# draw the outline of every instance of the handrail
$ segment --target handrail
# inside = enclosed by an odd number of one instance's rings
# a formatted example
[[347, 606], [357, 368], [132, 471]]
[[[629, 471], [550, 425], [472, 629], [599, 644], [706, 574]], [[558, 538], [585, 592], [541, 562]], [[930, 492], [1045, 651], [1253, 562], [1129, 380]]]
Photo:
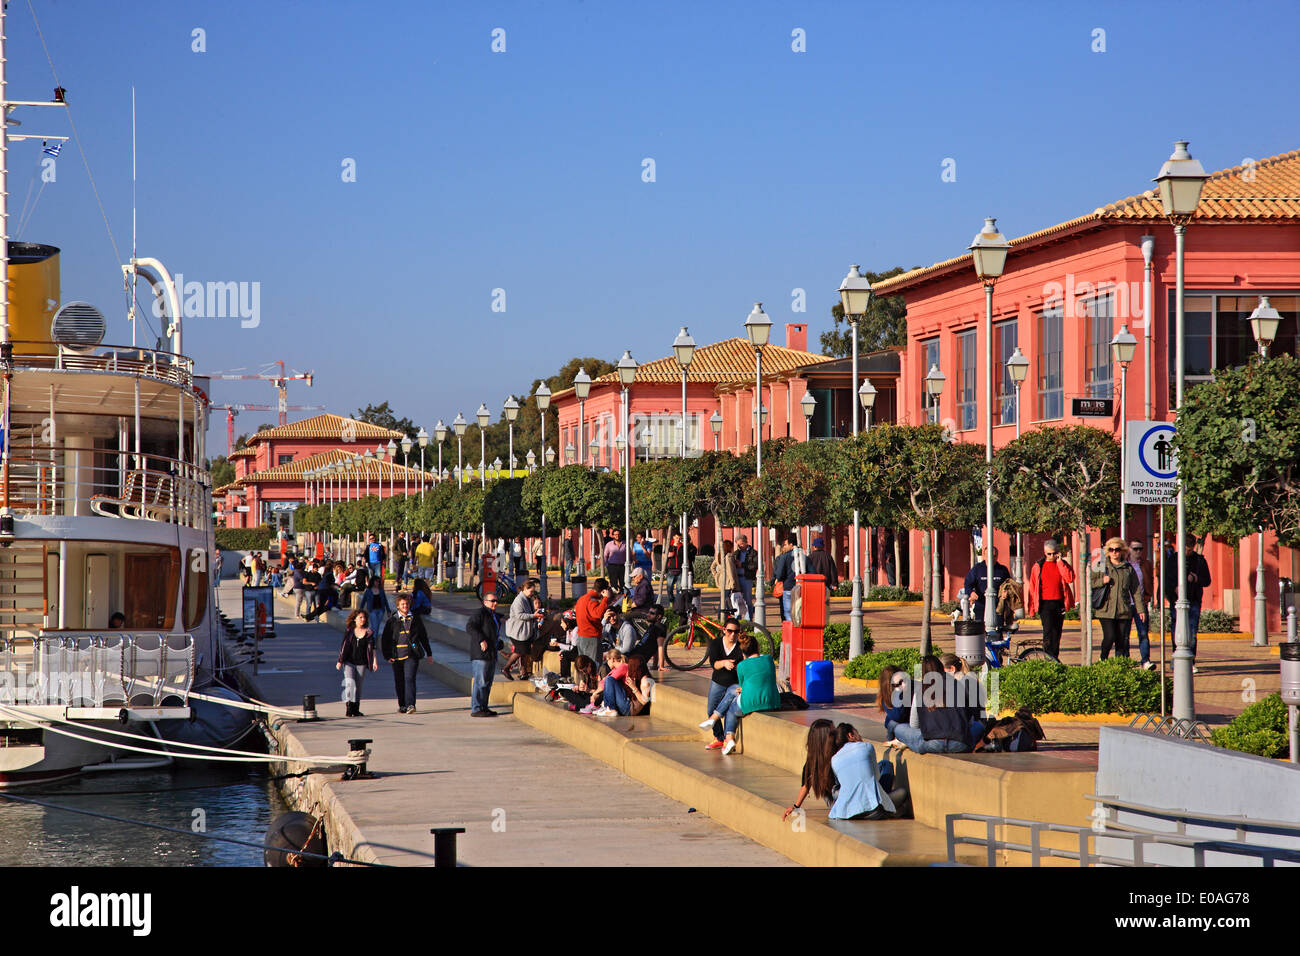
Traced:
[[21, 703], [60, 706], [159, 706], [169, 697], [186, 700], [195, 675], [195, 646], [192, 634], [148, 629], [139, 631], [41, 631], [39, 637], [13, 638], [0, 641], [0, 674], [7, 675], [5, 698], [22, 697]]
[[1215, 826], [1242, 831], [1255, 831], [1300, 838], [1300, 822], [1251, 819], [1243, 815], [1218, 815], [1182, 809], [1160, 808], [1123, 800], [1111, 795], [1086, 794], [1084, 798], [1110, 807], [1157, 818], [1172, 820], [1184, 828], [1189, 822], [1194, 825]]
[[[194, 364], [191, 358], [153, 349], [136, 346], [103, 344], [94, 347], [94, 352], [84, 352], [60, 343], [43, 340], [14, 340], [14, 363], [16, 369], [87, 370], [124, 374], [140, 374], [163, 381], [192, 386], [194, 375]], [[49, 353], [22, 352], [23, 345], [40, 347]]]

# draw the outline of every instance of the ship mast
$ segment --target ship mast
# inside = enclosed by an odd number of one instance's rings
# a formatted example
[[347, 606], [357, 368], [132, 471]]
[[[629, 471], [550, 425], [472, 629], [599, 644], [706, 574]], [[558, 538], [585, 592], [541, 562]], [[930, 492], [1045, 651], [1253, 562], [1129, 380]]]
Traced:
[[10, 465], [10, 420], [13, 367], [13, 348], [10, 339], [9, 313], [9, 297], [7, 187], [8, 105], [5, 70], [5, 7], [0, 1], [0, 370], [3, 374], [3, 396], [0, 402], [0, 536], [13, 535], [13, 517], [9, 507], [10, 489], [9, 473]]

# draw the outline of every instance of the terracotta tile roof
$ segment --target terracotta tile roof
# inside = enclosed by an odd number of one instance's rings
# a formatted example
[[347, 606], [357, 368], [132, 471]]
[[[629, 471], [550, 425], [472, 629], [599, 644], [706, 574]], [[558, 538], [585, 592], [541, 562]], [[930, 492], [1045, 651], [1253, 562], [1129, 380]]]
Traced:
[[250, 436], [248, 440], [250, 444], [270, 440], [299, 439], [328, 439], [341, 440], [345, 424], [350, 423], [355, 430], [355, 440], [366, 441], [379, 439], [400, 441], [404, 434], [399, 431], [329, 413], [319, 415], [262, 431]]
[[[1249, 168], [1241, 165], [1213, 173], [1205, 183], [1195, 220], [1223, 222], [1260, 222], [1300, 220], [1300, 149], [1259, 161]], [[1087, 214], [1012, 240], [1012, 249], [1025, 248], [1062, 233], [1092, 229], [1120, 222], [1166, 222], [1157, 191], [1151, 190], [1098, 208]], [[959, 267], [970, 268], [971, 257], [969, 253], [878, 282], [873, 288], [877, 294], [896, 294], [922, 280], [949, 272]]]
[[[736, 337], [696, 348], [692, 362], [687, 371], [687, 381], [720, 384], [737, 384], [752, 383], [755, 372], [754, 348], [747, 338]], [[762, 350], [764, 379], [811, 365], [831, 361], [831, 357], [770, 344]], [[681, 370], [674, 356], [668, 356], [638, 366], [634, 383], [681, 383]], [[593, 379], [593, 384], [618, 383], [618, 372], [609, 372]], [[555, 393], [554, 398], [566, 397], [573, 391], [571, 387]]]
[[[249, 475], [235, 483], [238, 487], [271, 482], [302, 482], [306, 472], [349, 458], [359, 457], [341, 449], [330, 449], [324, 452], [292, 461]], [[386, 459], [382, 462], [371, 457], [364, 466], [356, 465], [351, 472], [353, 483], [359, 477], [363, 483], [368, 478], [372, 481], [388, 481], [391, 475], [395, 488], [401, 485], [406, 478], [416, 482], [420, 476], [419, 470], [398, 465]]]
[[232, 460], [238, 458], [251, 457], [255, 457], [256, 453], [254, 449], [244, 447], [236, 450], [230, 454], [228, 460]]

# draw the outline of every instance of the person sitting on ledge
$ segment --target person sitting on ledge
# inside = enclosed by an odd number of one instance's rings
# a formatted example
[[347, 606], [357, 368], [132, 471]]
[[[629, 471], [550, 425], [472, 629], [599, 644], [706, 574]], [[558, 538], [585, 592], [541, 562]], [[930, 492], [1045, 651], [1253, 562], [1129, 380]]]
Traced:
[[872, 743], [863, 740], [851, 723], [841, 723], [835, 728], [834, 753], [831, 759], [831, 768], [839, 788], [829, 815], [829, 819], [877, 820], [896, 816], [896, 803], [881, 783], [881, 772]]
[[638, 566], [632, 570], [630, 578], [631, 585], [628, 596], [632, 607], [637, 608], [646, 608], [653, 604], [654, 594], [649, 575], [645, 570]]
[[876, 704], [886, 728], [886, 741], [893, 740], [895, 736], [891, 724], [904, 723], [909, 722], [912, 680], [906, 671], [887, 664], [881, 671], [878, 682]]
[[832, 721], [823, 718], [815, 720], [809, 727], [806, 742], [806, 756], [801, 775], [801, 786], [795, 801], [782, 813], [783, 820], [796, 810], [801, 809], [804, 801], [810, 792], [816, 797], [831, 803], [835, 784], [831, 763], [834, 752], [835, 726]]
[[615, 648], [606, 651], [598, 673], [601, 684], [593, 688], [591, 702], [578, 712], [585, 714], [592, 714], [599, 710], [603, 709], [603, 682], [608, 676], [620, 681], [627, 675], [627, 664], [624, 655]]
[[968, 710], [965, 699], [965, 690], [951, 674], [946, 674], [939, 658], [932, 654], [922, 658], [922, 679], [920, 688], [915, 688], [912, 697], [912, 708], [919, 716], [919, 729], [903, 722], [892, 723], [887, 729], [892, 729], [895, 738], [886, 744], [886, 748], [910, 749], [919, 753], [958, 753], [970, 751]]
[[737, 643], [745, 657], [735, 668], [738, 685], [724, 696], [716, 711], [699, 725], [703, 728], [708, 729], [720, 718], [724, 724], [724, 741], [721, 751], [724, 756], [735, 750], [735, 733], [743, 716], [757, 712], [780, 710], [781, 703], [776, 681], [775, 663], [770, 655], [760, 653], [760, 648], [752, 633], [743, 632], [737, 636]]
[[601, 682], [597, 665], [591, 658], [581, 654], [573, 663], [574, 683], [573, 688], [557, 688], [551, 699], [561, 698], [566, 701], [569, 710], [577, 711], [590, 705], [592, 697]]
[[602, 717], [617, 716], [643, 716], [649, 714], [655, 682], [649, 675], [642, 656], [635, 654], [627, 658], [625, 670], [621, 679], [615, 677], [613, 672], [604, 680], [603, 693], [604, 706], [594, 712], [594, 716]]

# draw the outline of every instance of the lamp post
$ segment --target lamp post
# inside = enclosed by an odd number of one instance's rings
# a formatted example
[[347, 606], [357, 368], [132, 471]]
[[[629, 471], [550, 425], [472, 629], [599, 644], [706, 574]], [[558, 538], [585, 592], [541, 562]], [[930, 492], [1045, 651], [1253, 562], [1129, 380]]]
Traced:
[[723, 425], [723, 419], [720, 412], [716, 411], [710, 416], [709, 421], [710, 428], [713, 435], [714, 447], [715, 452], [719, 451], [719, 445], [720, 435]]
[[[839, 289], [843, 311], [851, 331], [851, 347], [853, 391], [858, 391], [859, 367], [858, 327], [860, 319], [868, 309], [872, 293], [870, 283], [859, 271], [857, 264], [851, 266]], [[862, 653], [862, 584], [860, 546], [860, 512], [856, 507], [853, 514], [852, 561], [852, 596], [850, 618], [850, 660]], [[852, 436], [858, 435], [858, 415], [855, 408], [853, 412]]]
[[817, 403], [815, 398], [810, 391], [806, 391], [800, 403], [806, 424], [806, 432], [805, 441], [811, 441], [811, 422], [812, 418], [815, 413]]
[[366, 497], [370, 497], [370, 472], [369, 465], [373, 457], [371, 450], [366, 448], [362, 456], [362, 463], [366, 477]]
[[417, 434], [417, 440], [420, 450], [420, 496], [423, 502], [426, 482], [425, 450], [429, 442], [430, 437], [428, 433], [422, 425]]
[[545, 458], [547, 466], [555, 464], [556, 453], [554, 447], [548, 446], [545, 453]]
[[648, 462], [650, 459], [650, 446], [653, 436], [652, 431], [648, 423], [639, 434], [643, 447], [643, 461]]
[[[481, 488], [485, 490], [486, 482], [485, 431], [490, 423], [490, 414], [485, 403], [481, 403], [476, 413], [476, 419], [480, 432], [480, 440], [481, 450], [479, 474]], [[481, 559], [485, 557], [487, 548], [485, 519], [480, 528]]]
[[409, 453], [414, 444], [411, 440], [409, 436], [404, 436], [400, 444], [401, 449], [404, 457], [404, 496], [409, 497]]
[[[1019, 439], [1021, 434], [1020, 397], [1020, 389], [1027, 376], [1029, 361], [1017, 345], [1007, 362], [1006, 367], [1016, 389], [1016, 414], [1015, 418], [1016, 438]], [[1021, 532], [1016, 531], [1016, 548], [1019, 574], [1018, 579], [1023, 591], [1024, 581], [1024, 566], [1023, 541]]]
[[634, 382], [638, 367], [629, 350], [625, 350], [617, 365], [617, 372], [621, 386], [622, 422], [620, 431], [615, 443], [620, 453], [620, 466], [624, 474], [625, 518], [624, 539], [625, 563], [630, 553], [631, 544], [630, 523], [630, 462], [631, 456], [627, 454], [629, 444], [630, 426], [630, 390]]
[[[864, 411], [864, 431], [869, 431], [872, 423], [872, 414], [877, 395], [877, 390], [868, 379], [864, 379], [862, 385], [858, 390], [858, 397]], [[872, 526], [868, 526], [866, 530], [866, 538], [869, 543], [864, 559], [864, 569], [862, 593], [865, 598], [869, 598], [871, 591], [872, 561], [872, 552], [874, 544], [874, 534]]]
[[[578, 463], [582, 463], [583, 448], [585, 441], [585, 402], [590, 392], [592, 378], [585, 372], [585, 368], [581, 366], [574, 378], [573, 385], [576, 396], [579, 400], [579, 414], [578, 433], [576, 443]], [[580, 523], [578, 540], [575, 558], [576, 562], [577, 576], [585, 578], [585, 570], [583, 562], [583, 539], [585, 535], [584, 523]]]
[[[1276, 336], [1281, 319], [1279, 312], [1271, 306], [1267, 296], [1262, 296], [1250, 317], [1251, 328], [1258, 345], [1261, 363], [1267, 360], [1270, 347]], [[1253, 646], [1264, 646], [1268, 644], [1266, 621], [1266, 588], [1264, 562], [1264, 534], [1261, 526], [1257, 541], [1257, 559], [1255, 593], [1255, 609], [1253, 625]]]
[[[461, 491], [464, 473], [463, 466], [463, 438], [467, 430], [467, 422], [459, 411], [451, 426], [458, 441], [458, 463], [455, 474], [457, 493]], [[457, 587], [464, 587], [464, 570], [463, 533], [458, 528], [457, 535], [457, 553], [456, 557], [457, 579]]]
[[530, 448], [525, 457], [526, 467], [529, 474], [534, 473], [536, 468], [536, 453]]
[[503, 411], [508, 424], [508, 460], [510, 472], [510, 477], [514, 477], [515, 457], [513, 451], [513, 432], [514, 424], [518, 417], [520, 410], [520, 405], [511, 394], [504, 404]]
[[975, 237], [970, 248], [976, 273], [984, 288], [986, 308], [984, 334], [986, 380], [985, 384], [986, 500], [985, 553], [986, 558], [985, 631], [991, 634], [997, 623], [997, 596], [994, 585], [993, 508], [993, 488], [992, 473], [993, 437], [992, 432], [994, 387], [993, 382], [992, 324], [993, 292], [996, 281], [1003, 273], [1010, 244], [997, 229], [995, 218], [986, 218], [984, 227]]
[[1121, 385], [1119, 406], [1120, 410], [1121, 444], [1121, 471], [1120, 536], [1127, 542], [1126, 508], [1124, 502], [1124, 496], [1126, 484], [1126, 415], [1124, 411], [1127, 397], [1127, 369], [1135, 354], [1137, 342], [1136, 338], [1127, 328], [1127, 324], [1122, 324], [1120, 329], [1110, 341], [1113, 359], [1121, 365]]
[[[1177, 141], [1171, 158], [1164, 163], [1155, 181], [1158, 185], [1163, 212], [1174, 227], [1176, 250], [1176, 300], [1175, 343], [1176, 407], [1180, 412], [1184, 402], [1185, 380], [1185, 229], [1197, 208], [1206, 175], [1201, 164], [1190, 156], [1186, 141]], [[1186, 542], [1186, 517], [1183, 485], [1180, 479], [1176, 499], [1178, 595], [1175, 610], [1174, 694], [1172, 716], [1177, 720], [1194, 720], [1193, 655], [1188, 642], [1188, 620]]]
[[[686, 326], [682, 326], [678, 335], [673, 342], [673, 350], [681, 372], [681, 387], [682, 405], [680, 454], [683, 461], [687, 456], [687, 372], [693, 360], [693, 355], [696, 345]], [[682, 512], [682, 549], [681, 588], [691, 588], [692, 569], [687, 558], [689, 554], [689, 538], [688, 513]]]
[[390, 439], [386, 446], [387, 458], [390, 464], [389, 477], [389, 496], [392, 497], [395, 493], [394, 487], [395, 473], [395, 457], [398, 447], [394, 440]]
[[[440, 418], [435, 425], [434, 436], [438, 445], [438, 461], [437, 476], [440, 482], [446, 480], [442, 462], [442, 455], [443, 443], [447, 435], [448, 428]], [[437, 569], [435, 579], [438, 584], [444, 580], [445, 556], [443, 552], [443, 533], [438, 531], [438, 540]]]
[[[754, 349], [756, 358], [756, 423], [759, 415], [758, 407], [761, 403], [762, 363], [762, 351], [769, 341], [772, 322], [762, 309], [760, 302], [756, 302], [745, 322], [746, 333]], [[754, 619], [757, 624], [766, 626], [766, 619], [764, 596], [764, 556], [766, 543], [763, 539], [763, 526], [761, 520], [756, 524], [757, 572]], [[761, 431], [756, 436], [756, 476], [762, 478], [762, 450]]]
[[[941, 584], [938, 562], [938, 537], [937, 529], [926, 532], [925, 548], [932, 551], [931, 570], [932, 598], [930, 603], [935, 604], [940, 596]], [[939, 418], [938, 402], [946, 383], [946, 377], [936, 365], [932, 365], [925, 378], [926, 393], [930, 396], [932, 406], [935, 410], [936, 422]]]

